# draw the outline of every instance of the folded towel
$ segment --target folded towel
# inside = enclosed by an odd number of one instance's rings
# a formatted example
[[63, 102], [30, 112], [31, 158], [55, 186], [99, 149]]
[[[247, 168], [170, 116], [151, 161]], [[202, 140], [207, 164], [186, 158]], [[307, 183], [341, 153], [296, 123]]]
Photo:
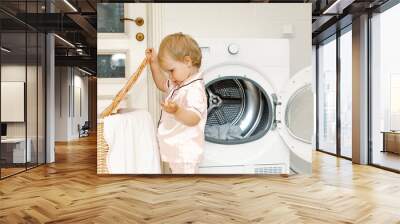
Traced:
[[109, 147], [109, 152], [107, 158], [107, 166], [110, 174], [161, 174], [160, 163], [160, 159], [154, 126], [151, 116], [146, 110], [137, 110], [132, 112], [109, 116], [104, 119], [104, 138]]

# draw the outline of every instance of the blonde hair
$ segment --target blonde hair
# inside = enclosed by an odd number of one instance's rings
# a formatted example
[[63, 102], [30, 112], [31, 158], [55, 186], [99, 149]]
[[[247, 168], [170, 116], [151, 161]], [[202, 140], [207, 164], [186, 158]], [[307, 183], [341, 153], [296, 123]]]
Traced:
[[196, 41], [190, 36], [180, 32], [178, 33], [170, 34], [163, 39], [159, 47], [158, 60], [161, 66], [165, 65], [165, 60], [164, 60], [166, 56], [170, 56], [172, 59], [183, 62], [185, 56], [189, 56], [192, 61], [192, 65], [200, 69], [202, 57], [201, 51]]

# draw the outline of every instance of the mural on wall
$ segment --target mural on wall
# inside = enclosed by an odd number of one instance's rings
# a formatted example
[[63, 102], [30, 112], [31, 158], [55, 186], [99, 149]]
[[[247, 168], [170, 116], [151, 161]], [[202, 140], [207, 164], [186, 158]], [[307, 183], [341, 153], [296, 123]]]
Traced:
[[[311, 35], [310, 14], [311, 4], [299, 4], [295, 7], [284, 4], [170, 4], [104, 3], [99, 5], [98, 22], [103, 23], [105, 17], [122, 8], [126, 18], [138, 17], [132, 21], [125, 21], [115, 16], [126, 29], [117, 31], [111, 37], [109, 33], [98, 33], [98, 70], [104, 73], [98, 80], [98, 174], [285, 174], [310, 173], [314, 135], [314, 87], [311, 69]], [[105, 56], [118, 54], [125, 53], [123, 67], [114, 66], [119, 72], [112, 71], [112, 57], [106, 64]], [[208, 12], [210, 22], [204, 21], [204, 11]], [[137, 23], [139, 17], [149, 19], [142, 24]], [[245, 19], [238, 20], [237, 13], [243, 14]], [[139, 32], [145, 38], [136, 38]], [[220, 6], [226, 9], [221, 13]], [[239, 33], [237, 27], [243, 27]]]

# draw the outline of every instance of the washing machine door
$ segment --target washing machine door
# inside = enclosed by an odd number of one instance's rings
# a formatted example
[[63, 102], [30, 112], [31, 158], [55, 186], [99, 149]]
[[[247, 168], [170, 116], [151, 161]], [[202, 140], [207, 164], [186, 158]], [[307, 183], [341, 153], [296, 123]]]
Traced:
[[306, 68], [301, 71], [291, 78], [283, 88], [278, 92], [278, 99], [280, 106], [276, 106], [276, 118], [280, 121], [277, 127], [279, 133], [284, 141], [290, 149], [293, 154], [292, 156], [296, 157], [306, 164], [309, 163], [311, 169], [312, 151], [312, 144], [314, 133], [314, 95], [311, 80], [311, 68]]
[[259, 139], [267, 133], [273, 126], [275, 112], [272, 96], [273, 91], [261, 74], [251, 69], [233, 65], [231, 66], [224, 66], [209, 73], [205, 74], [205, 79], [206, 91], [208, 99], [208, 115], [205, 130], [205, 135], [206, 141], [218, 144], [241, 144]]

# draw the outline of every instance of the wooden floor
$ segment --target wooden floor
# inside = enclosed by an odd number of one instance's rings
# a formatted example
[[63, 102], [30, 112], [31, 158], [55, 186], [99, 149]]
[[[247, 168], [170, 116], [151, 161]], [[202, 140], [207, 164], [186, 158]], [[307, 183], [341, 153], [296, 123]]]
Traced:
[[97, 176], [96, 171], [96, 141], [94, 136], [80, 141], [57, 145], [55, 164], [42, 166], [18, 175], [0, 181], [0, 223], [164, 223], [374, 223], [400, 223], [400, 175], [368, 166], [353, 165], [348, 161], [321, 153], [314, 153], [313, 174], [309, 176], [296, 175], [288, 177], [272, 176], [114, 176]]
[[400, 170], [400, 155], [398, 154], [393, 153], [389, 152], [383, 152], [376, 150], [373, 155], [373, 163], [379, 165], [397, 170]]
[[2, 178], [5, 177], [21, 172], [26, 170], [26, 168], [25, 167], [21, 168], [17, 167], [19, 168], [1, 168], [1, 176]]
[[36, 164], [29, 164], [28, 162], [27, 167], [25, 167], [25, 164], [18, 164], [18, 167], [8, 167], [6, 168], [2, 167], [1, 170], [1, 178], [5, 178], [9, 176], [14, 175], [21, 172], [26, 171], [28, 169], [32, 169], [36, 167], [38, 165]]

